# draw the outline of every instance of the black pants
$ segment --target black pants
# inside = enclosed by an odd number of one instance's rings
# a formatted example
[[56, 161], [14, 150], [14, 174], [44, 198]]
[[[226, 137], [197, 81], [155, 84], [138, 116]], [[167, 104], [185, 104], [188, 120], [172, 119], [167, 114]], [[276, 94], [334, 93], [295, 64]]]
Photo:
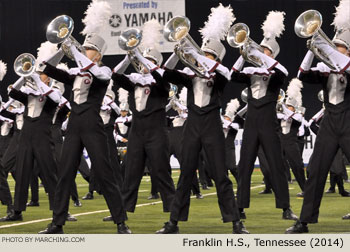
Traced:
[[330, 171], [330, 189], [335, 189], [335, 185], [337, 184], [339, 192], [339, 193], [344, 192], [344, 185], [343, 176], [345, 172], [346, 174], [346, 168], [343, 157], [343, 153], [341, 149], [338, 149], [337, 153], [331, 166]]
[[342, 112], [332, 113], [326, 110], [318, 132], [312, 157], [309, 164], [309, 176], [305, 184], [304, 199], [300, 217], [300, 222], [313, 223], [318, 223], [319, 210], [327, 177], [332, 163], [335, 157], [339, 147], [340, 147], [348, 159], [350, 159], [350, 144], [349, 146], [350, 138], [350, 111], [346, 110]]
[[[3, 167], [0, 162], [0, 200], [2, 204], [7, 205], [12, 205], [12, 198], [7, 180], [8, 172], [5, 171], [4, 167]], [[0, 139], [0, 160], [2, 160], [4, 153], [5, 153], [11, 139], [10, 135], [6, 136], [1, 136]]]
[[105, 133], [102, 120], [98, 113], [92, 110], [88, 110], [80, 114], [76, 114], [73, 110], [71, 113], [63, 146], [61, 159], [58, 171], [58, 181], [56, 191], [53, 218], [53, 223], [64, 226], [69, 206], [69, 198], [72, 184], [76, 176], [78, 167], [82, 156], [84, 145], [90, 157], [96, 178], [100, 184], [102, 193], [110, 210], [112, 216], [115, 223], [120, 223], [124, 221], [126, 217], [120, 192], [113, 169], [111, 167], [108, 153], [109, 152], [106, 133]]
[[[182, 145], [183, 131], [184, 127], [182, 126], [180, 127], [174, 127], [170, 129], [169, 134], [169, 144], [170, 156], [173, 154], [178, 161], [180, 165], [181, 164], [182, 154], [181, 155]], [[199, 194], [200, 192], [199, 183], [198, 178], [196, 173], [193, 178], [191, 190], [192, 190], [193, 194]]]
[[[54, 156], [57, 163], [59, 163], [59, 161], [61, 157], [63, 142], [63, 138], [61, 130], [61, 126], [57, 124], [53, 124], [51, 128], [51, 132], [53, 140], [53, 144], [52, 149], [54, 152]], [[79, 198], [77, 188], [75, 180], [72, 184], [71, 189], [71, 197], [73, 201], [77, 201]], [[57, 172], [56, 170], [56, 174], [57, 176]]]
[[225, 163], [225, 157], [224, 136], [219, 111], [215, 109], [208, 113], [203, 115], [199, 115], [194, 112], [190, 111], [183, 133], [183, 143], [181, 167], [181, 172], [175, 196], [170, 218], [171, 220], [180, 221], [187, 221], [189, 212], [191, 187], [192, 183], [198, 164], [201, 149], [203, 148], [208, 158], [209, 165], [216, 186], [219, 205], [223, 222], [229, 222], [239, 220], [239, 213], [237, 208], [233, 191], [232, 183], [228, 176], [228, 172]]
[[287, 161], [288, 169], [291, 168], [294, 175], [302, 191], [304, 191], [305, 181], [305, 175], [304, 166], [300, 152], [299, 146], [297, 142], [297, 138], [292, 136], [290, 132], [289, 134], [281, 134], [281, 138], [283, 154], [284, 159]]
[[28, 119], [26, 118], [24, 122], [23, 128], [21, 131], [15, 166], [16, 174], [16, 178], [14, 208], [15, 211], [25, 211], [28, 197], [28, 187], [31, 180], [35, 161], [39, 169], [39, 172], [48, 192], [49, 196], [50, 209], [54, 208], [53, 207], [55, 190], [57, 181], [55, 173], [57, 166], [51, 150], [52, 140], [50, 128], [51, 124], [51, 119], [47, 118], [35, 120]]
[[225, 150], [226, 160], [225, 159], [227, 169], [229, 170], [234, 177], [237, 183], [238, 183], [238, 170], [236, 162], [235, 147], [233, 146], [234, 147], [225, 146]]
[[109, 156], [111, 163], [112, 167], [114, 170], [116, 177], [118, 185], [120, 188], [121, 190], [123, 182], [123, 178], [121, 172], [121, 168], [120, 164], [118, 160], [118, 156], [117, 147], [113, 134], [114, 127], [113, 126], [105, 126], [105, 130], [107, 135], [109, 148]]
[[276, 201], [276, 208], [289, 208], [289, 198], [288, 183], [283, 163], [280, 139], [277, 132], [279, 127], [276, 116], [275, 103], [270, 103], [258, 108], [253, 105], [249, 107], [246, 118], [243, 135], [243, 139], [239, 164], [238, 169], [238, 175], [239, 179], [237, 196], [237, 200], [239, 208], [248, 208], [250, 204], [250, 193], [251, 177], [254, 167], [254, 163], [257, 156], [258, 149], [260, 144], [265, 154], [268, 164], [270, 174], [272, 189], [273, 189]]
[[[138, 196], [138, 191], [145, 168], [146, 158], [149, 159], [152, 175], [157, 180], [157, 184], [163, 203], [163, 212], [169, 212], [174, 197], [175, 189], [173, 181], [170, 174], [169, 149], [169, 143], [166, 126], [165, 128], [165, 116], [163, 112], [149, 116], [152, 118], [133, 118], [133, 123], [130, 130], [128, 141], [128, 151], [127, 156], [124, 182], [123, 187], [123, 194], [126, 210], [134, 213]], [[157, 121], [161, 126], [157, 126]], [[164, 124], [162, 125], [163, 120]]]
[[268, 190], [272, 190], [271, 175], [269, 169], [268, 163], [266, 157], [263, 150], [261, 146], [259, 146], [258, 151], [258, 156], [260, 167], [260, 169], [264, 177], [265, 189]]

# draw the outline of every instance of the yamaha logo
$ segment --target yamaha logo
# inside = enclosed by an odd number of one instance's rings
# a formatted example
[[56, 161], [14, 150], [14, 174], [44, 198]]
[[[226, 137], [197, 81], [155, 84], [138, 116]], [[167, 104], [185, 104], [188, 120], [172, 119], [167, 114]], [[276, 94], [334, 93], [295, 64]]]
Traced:
[[122, 18], [117, 14], [113, 14], [109, 19], [109, 23], [111, 27], [116, 28], [117, 28], [121, 25], [122, 21]]
[[207, 83], [207, 87], [212, 87], [213, 86], [213, 82], [212, 81], [208, 81]]
[[44, 97], [41, 96], [39, 99], [39, 102], [43, 102], [44, 101]]
[[263, 79], [263, 81], [267, 81], [268, 79], [268, 77], [264, 76]]
[[345, 80], [344, 77], [341, 77], [340, 79], [340, 83], [344, 84]]
[[150, 93], [150, 89], [145, 89], [144, 93], [147, 95], [151, 94]]

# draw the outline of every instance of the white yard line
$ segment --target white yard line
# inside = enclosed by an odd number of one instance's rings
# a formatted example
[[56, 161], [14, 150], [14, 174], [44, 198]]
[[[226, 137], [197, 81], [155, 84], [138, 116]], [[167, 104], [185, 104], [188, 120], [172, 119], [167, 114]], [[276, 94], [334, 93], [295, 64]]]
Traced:
[[[23, 222], [5, 225], [1, 225], [0, 228], [1, 229], [9, 228], [11, 227], [27, 225], [35, 223], [43, 222], [52, 220], [52, 218], [48, 218], [44, 219], [41, 219]], [[106, 213], [110, 211], [108, 209], [106, 210], [99, 210], [97, 211], [87, 212], [75, 214], [73, 215], [76, 217], [87, 215], [102, 213]], [[158, 201], [154, 202], [141, 204], [136, 205], [136, 207], [141, 207], [145, 206], [154, 205], [162, 203], [162, 201]], [[203, 194], [203, 196], [207, 196], [216, 195], [216, 192], [212, 192], [212, 193]], [[264, 187], [266, 185], [261, 185], [252, 187], [250, 188], [253, 189]], [[197, 196], [191, 196], [191, 198], [195, 198]]]

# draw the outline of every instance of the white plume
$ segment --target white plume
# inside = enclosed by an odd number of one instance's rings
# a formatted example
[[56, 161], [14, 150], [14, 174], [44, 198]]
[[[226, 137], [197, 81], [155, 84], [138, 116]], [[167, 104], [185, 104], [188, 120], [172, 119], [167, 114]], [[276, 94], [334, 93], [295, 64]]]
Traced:
[[202, 38], [210, 38], [218, 40], [224, 40], [229, 29], [232, 24], [235, 20], [236, 19], [233, 13], [233, 10], [230, 5], [227, 7], [225, 7], [220, 3], [218, 7], [214, 8], [211, 8], [211, 13], [208, 18], [208, 21], [206, 21], [204, 27], [199, 30], [202, 36]]
[[297, 78], [293, 78], [290, 82], [287, 89], [286, 94], [289, 97], [294, 98], [297, 102], [299, 107], [300, 106], [302, 105], [302, 97], [301, 90], [303, 87], [303, 83]]
[[7, 72], [7, 64], [0, 60], [0, 81], [2, 81]]
[[225, 115], [231, 118], [232, 120], [236, 112], [240, 105], [239, 101], [237, 100], [239, 99], [231, 99], [229, 103], [227, 105], [225, 111]]
[[162, 36], [161, 32], [163, 28], [161, 24], [155, 19], [153, 19], [144, 23], [144, 25], [142, 31], [142, 40], [140, 45], [141, 51], [142, 51], [148, 48], [153, 48], [159, 51], [160, 42], [162, 37]]
[[111, 11], [111, 7], [108, 2], [105, 1], [93, 0], [92, 1], [85, 12], [85, 16], [82, 20], [82, 21], [85, 25], [85, 27], [81, 33], [81, 34], [85, 35], [93, 33], [99, 33], [99, 32], [104, 26], [108, 25], [108, 21], [112, 13]]
[[183, 87], [180, 92], [179, 95], [179, 100], [183, 102], [185, 104], [187, 104], [187, 91], [188, 91], [186, 87]]
[[284, 20], [285, 12], [275, 11], [270, 11], [261, 27], [264, 33], [264, 37], [267, 38], [271, 38], [280, 37], [285, 29], [284, 22]]
[[122, 88], [119, 88], [118, 91], [118, 99], [120, 104], [124, 103], [128, 103], [128, 98], [129, 92], [126, 90]]
[[334, 13], [335, 17], [333, 22], [332, 25], [334, 25], [336, 29], [336, 30], [345, 29], [349, 29], [350, 27], [350, 0], [340, 0], [339, 6], [337, 7], [336, 8], [336, 12]]
[[58, 49], [57, 44], [54, 44], [48, 41], [41, 43], [40, 47], [37, 50], [37, 56], [36, 63], [37, 65], [48, 59], [49, 57], [54, 55], [57, 51]]

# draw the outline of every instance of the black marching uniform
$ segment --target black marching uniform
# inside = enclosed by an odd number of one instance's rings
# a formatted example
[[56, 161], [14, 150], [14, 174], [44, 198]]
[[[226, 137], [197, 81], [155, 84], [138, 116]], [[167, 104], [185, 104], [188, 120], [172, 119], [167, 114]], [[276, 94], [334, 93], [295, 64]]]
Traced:
[[58, 103], [50, 98], [48, 93], [43, 95], [38, 91], [30, 90], [30, 88], [24, 88], [25, 92], [22, 92], [13, 88], [8, 95], [22, 103], [27, 107], [24, 113], [24, 123], [21, 131], [15, 165], [16, 175], [16, 181], [14, 203], [15, 214], [25, 210], [28, 196], [28, 187], [33, 169], [35, 160], [38, 167], [44, 184], [49, 195], [50, 210], [53, 209], [55, 189], [57, 181], [55, 174], [57, 166], [51, 150], [52, 142], [51, 131], [52, 119], [56, 110]]
[[[319, 210], [328, 173], [339, 148], [341, 148], [348, 159], [350, 159], [350, 147], [349, 143], [350, 139], [350, 88], [348, 84], [350, 83], [350, 75], [345, 70], [350, 66], [350, 59], [343, 55], [347, 60], [341, 59], [345, 62], [338, 61], [337, 64], [343, 64], [343, 69], [339, 71], [332, 71], [323, 63], [318, 63], [316, 68], [310, 69], [312, 63], [313, 55], [309, 50], [300, 68], [299, 79], [307, 83], [314, 84], [321, 84], [323, 90], [324, 98], [325, 112], [317, 136], [313, 153], [308, 166], [309, 175], [305, 185], [304, 195], [304, 199], [300, 216], [300, 220], [293, 226], [287, 229], [285, 233], [301, 233], [308, 232], [307, 223], [318, 223]], [[332, 49], [332, 56], [341, 54], [336, 49]], [[325, 47], [330, 47], [327, 45], [320, 44]]]
[[163, 212], [169, 212], [175, 192], [174, 184], [170, 172], [168, 138], [166, 124], [166, 115], [165, 108], [169, 92], [169, 84], [163, 81], [159, 75], [155, 74], [154, 75], [148, 74], [143, 75], [135, 73], [128, 76], [115, 73], [112, 76], [114, 84], [121, 87], [129, 92], [129, 103], [132, 114], [132, 122], [129, 134], [126, 166], [123, 188], [123, 194], [126, 211], [134, 212], [137, 200], [139, 188], [145, 167], [146, 156], [150, 162], [153, 176], [156, 176], [158, 183], [158, 187], [163, 203]]
[[[109, 158], [108, 140], [104, 128], [102, 119], [99, 114], [103, 98], [106, 92], [109, 80], [105, 77], [103, 73], [94, 74], [92, 68], [96, 68], [95, 64], [91, 64], [86, 67], [70, 69], [69, 73], [47, 64], [44, 73], [53, 78], [67, 85], [72, 86], [71, 112], [63, 146], [58, 173], [58, 181], [56, 190], [53, 220], [53, 224], [57, 226], [64, 225], [68, 211], [69, 203], [70, 190], [77, 173], [77, 168], [80, 162], [84, 146], [87, 150], [93, 166], [95, 176], [101, 188], [102, 193], [107, 203], [115, 223], [124, 223], [126, 216], [123, 206], [123, 202], [113, 169], [112, 169]], [[111, 72], [105, 66], [97, 69], [102, 71]], [[51, 231], [49, 226], [47, 232]]]
[[304, 165], [302, 159], [301, 152], [299, 148], [298, 141], [298, 136], [299, 128], [301, 124], [300, 120], [302, 120], [301, 114], [298, 118], [296, 114], [291, 111], [290, 115], [281, 114], [282, 116], [288, 118], [282, 118], [281, 123], [281, 127], [282, 129], [280, 134], [281, 140], [283, 157], [286, 161], [288, 166], [292, 169], [294, 175], [302, 191], [304, 191], [305, 180], [305, 176]]
[[246, 117], [244, 128], [240, 159], [238, 167], [238, 175], [239, 179], [237, 197], [237, 201], [239, 208], [248, 208], [250, 204], [250, 183], [255, 161], [260, 144], [267, 159], [272, 188], [275, 194], [276, 204], [276, 208], [288, 209], [290, 207], [289, 198], [288, 183], [283, 163], [281, 145], [278, 133], [280, 127], [278, 124], [276, 113], [276, 104], [280, 89], [286, 77], [286, 71], [281, 70], [277, 61], [270, 69], [254, 68], [250, 67], [240, 72], [233, 68], [232, 76], [232, 80], [243, 83], [248, 84], [248, 110]]
[[184, 85], [188, 90], [187, 98], [188, 116], [183, 133], [181, 172], [170, 217], [171, 222], [183, 221], [187, 221], [189, 212], [191, 186], [198, 164], [199, 157], [202, 146], [207, 156], [209, 164], [216, 187], [218, 198], [218, 202], [221, 212], [223, 222], [235, 222], [240, 220], [234, 196], [232, 183], [228, 177], [228, 173], [225, 164], [225, 141], [220, 114], [220, 97], [228, 80], [217, 71], [208, 79], [197, 77], [190, 69], [185, 68], [186, 73], [174, 70], [166, 70], [163, 77], [166, 81], [179, 85]]

